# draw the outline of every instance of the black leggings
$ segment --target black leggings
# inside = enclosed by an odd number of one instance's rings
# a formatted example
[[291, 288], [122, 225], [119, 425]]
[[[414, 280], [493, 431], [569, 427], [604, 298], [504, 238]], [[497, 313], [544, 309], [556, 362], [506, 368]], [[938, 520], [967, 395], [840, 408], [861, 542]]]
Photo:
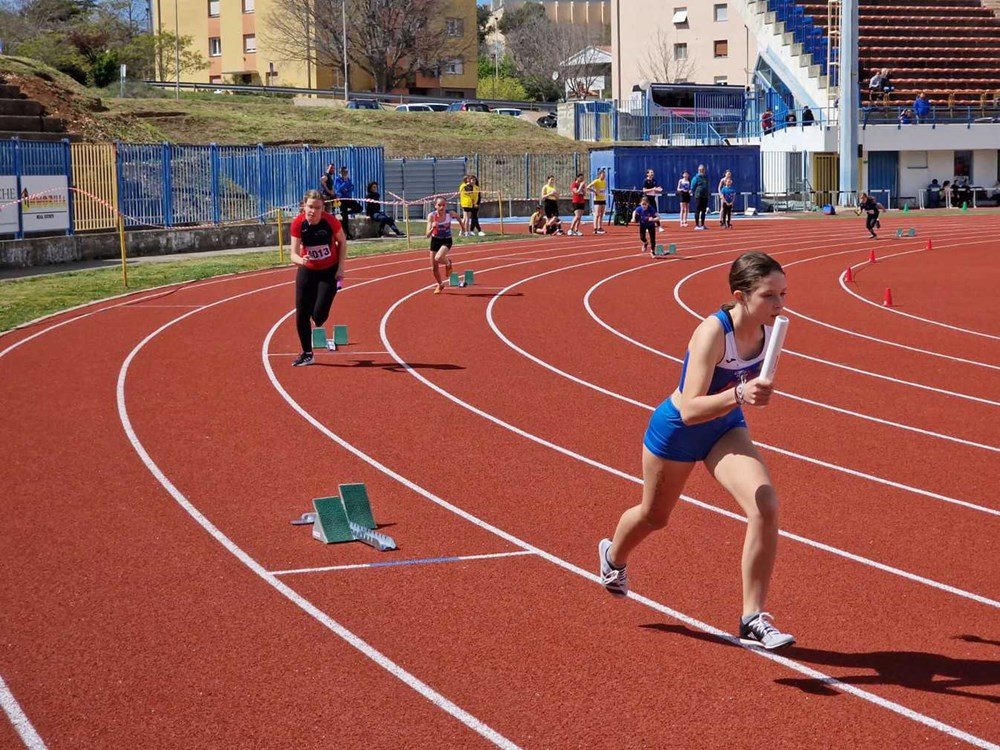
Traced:
[[327, 321], [332, 304], [337, 292], [336, 277], [338, 266], [336, 265], [318, 271], [301, 266], [297, 269], [295, 301], [296, 313], [296, 326], [302, 352], [312, 352], [312, 321], [319, 328]]
[[468, 209], [470, 216], [470, 222], [467, 228], [469, 232], [476, 231], [483, 231], [479, 221], [479, 206]]
[[650, 244], [654, 244], [656, 237], [656, 224], [648, 226], [640, 222], [639, 227], [639, 235], [644, 247], [647, 243], [647, 232], [648, 234], [648, 240]]
[[346, 238], [352, 239], [349, 223], [349, 214], [356, 214], [361, 212], [361, 206], [357, 201], [347, 198], [340, 199], [341, 219]]
[[721, 216], [720, 221], [723, 226], [731, 226], [731, 220], [733, 208], [733, 205], [723, 201], [721, 208]]
[[704, 226], [708, 207], [708, 197], [705, 193], [700, 193], [695, 196], [695, 220], [696, 226]]
[[874, 234], [875, 225], [878, 220], [878, 214], [874, 213], [868, 213], [866, 221], [866, 228], [870, 233]]

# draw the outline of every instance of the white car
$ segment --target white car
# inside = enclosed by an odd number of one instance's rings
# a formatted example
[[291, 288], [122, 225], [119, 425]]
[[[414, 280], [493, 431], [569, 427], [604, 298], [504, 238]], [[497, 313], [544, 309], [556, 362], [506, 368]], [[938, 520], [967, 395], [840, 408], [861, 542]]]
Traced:
[[491, 112], [498, 114], [511, 116], [516, 117], [520, 117], [522, 114], [522, 110], [515, 108], [494, 108]]
[[404, 112], [433, 112], [432, 107], [427, 104], [400, 104], [395, 107], [395, 111]]

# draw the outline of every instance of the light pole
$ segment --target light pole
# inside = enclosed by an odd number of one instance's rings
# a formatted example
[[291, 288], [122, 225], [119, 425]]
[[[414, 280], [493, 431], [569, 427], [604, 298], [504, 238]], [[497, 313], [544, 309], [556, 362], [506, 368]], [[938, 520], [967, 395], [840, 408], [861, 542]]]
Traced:
[[179, 23], [178, 0], [174, 0], [175, 22], [175, 99], [179, 99], [179, 78], [180, 66], [179, 43]]
[[342, 37], [343, 55], [344, 77], [344, 102], [348, 102], [349, 96], [348, 65], [346, 23], [346, 6], [347, 0], [342, 0]]

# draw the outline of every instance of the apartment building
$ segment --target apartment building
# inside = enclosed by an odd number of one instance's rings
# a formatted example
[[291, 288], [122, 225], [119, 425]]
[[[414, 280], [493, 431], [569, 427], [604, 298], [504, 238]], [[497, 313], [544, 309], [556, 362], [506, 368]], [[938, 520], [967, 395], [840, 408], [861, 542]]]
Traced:
[[611, 0], [611, 41], [613, 50], [612, 71], [614, 98], [627, 98], [633, 87], [643, 81], [662, 83], [681, 82], [708, 84], [750, 85], [756, 60], [757, 47], [735, 7], [735, 3], [712, 0], [668, 0], [652, 3], [647, 0]]
[[540, 3], [544, 8], [548, 18], [558, 24], [571, 24], [587, 28], [595, 32], [595, 38], [601, 38], [597, 34], [611, 27], [611, 0], [493, 0], [491, 7], [493, 13], [498, 14], [521, 7], [527, 2]]
[[[268, 47], [267, 21], [280, 0], [150, 0], [154, 32], [164, 31], [192, 37], [194, 46], [208, 61], [207, 67], [198, 71], [185, 71], [181, 77], [183, 81], [211, 84], [230, 83], [276, 85], [324, 89], [344, 86], [344, 72], [340, 66], [323, 66], [292, 59], [284, 59], [280, 51]], [[447, 0], [448, 9], [440, 18], [449, 37], [454, 39], [455, 54], [438, 69], [420, 71], [394, 92], [461, 98], [475, 95], [478, 77], [477, 54], [477, 20], [475, 0]], [[350, 64], [349, 69], [349, 90], [354, 91], [375, 91], [374, 80], [358, 64]]]

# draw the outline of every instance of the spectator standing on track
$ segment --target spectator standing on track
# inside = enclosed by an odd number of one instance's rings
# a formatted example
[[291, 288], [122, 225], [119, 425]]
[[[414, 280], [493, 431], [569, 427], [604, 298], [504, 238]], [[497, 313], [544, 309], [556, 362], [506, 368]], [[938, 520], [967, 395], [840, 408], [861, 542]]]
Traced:
[[869, 232], [872, 239], [877, 239], [875, 228], [880, 226], [879, 219], [880, 211], [885, 208], [873, 198], [865, 193], [862, 193], [859, 198], [859, 203], [856, 214], [866, 213], [866, 228]]
[[359, 213], [363, 210], [357, 201], [353, 199], [354, 186], [352, 181], [349, 176], [349, 171], [346, 166], [342, 166], [339, 173], [334, 182], [334, 190], [340, 202], [341, 218], [341, 222], [345, 235], [348, 239], [352, 239], [349, 223], [349, 213]]
[[718, 195], [719, 203], [719, 212], [721, 215], [721, 206], [722, 198], [721, 193], [727, 179], [731, 179], [732, 173], [730, 169], [726, 169], [723, 175], [720, 179], [717, 188], [716, 194]]
[[388, 229], [397, 237], [402, 237], [403, 233], [397, 226], [394, 220], [382, 211], [381, 200], [377, 181], [373, 181], [368, 184], [365, 205], [365, 211], [370, 221], [379, 223], [378, 237], [384, 236], [385, 230]]
[[732, 495], [746, 515], [747, 522], [742, 561], [743, 603], [738, 635], [743, 643], [771, 650], [792, 645], [795, 637], [777, 631], [764, 607], [777, 552], [778, 534], [778, 499], [767, 470], [750, 436], [741, 406], [767, 406], [774, 387], [758, 378], [775, 317], [782, 312], [786, 290], [785, 275], [780, 265], [765, 253], [751, 252], [740, 256], [731, 266], [728, 282], [733, 299], [700, 323], [691, 337], [677, 389], [653, 413], [644, 437], [642, 454], [643, 482], [642, 502], [621, 514], [613, 538], [599, 542], [599, 567], [602, 584], [612, 596], [625, 597], [628, 593], [627, 560], [634, 549], [652, 532], [665, 527], [696, 462], [703, 462], [711, 475]]
[[440, 197], [435, 200], [435, 209], [427, 218], [426, 236], [430, 239], [431, 265], [432, 272], [437, 284], [433, 294], [442, 294], [445, 284], [440, 275], [439, 264], [444, 263], [447, 277], [452, 273], [452, 261], [447, 256], [453, 245], [452, 228], [452, 222], [458, 220], [461, 232], [465, 233], [465, 226], [461, 217], [453, 216], [447, 205], [445, 198]]
[[724, 228], [732, 229], [732, 224], [731, 220], [735, 201], [736, 190], [733, 186], [733, 181], [731, 177], [727, 177], [720, 191], [721, 208], [720, 219], [720, 225]]
[[641, 253], [649, 252], [651, 256], [654, 254], [657, 230], [660, 224], [658, 213], [648, 196], [643, 196], [638, 207], [633, 211], [633, 219], [639, 226], [639, 236], [642, 243]]
[[550, 219], [554, 217], [559, 218], [558, 201], [559, 193], [555, 183], [555, 176], [550, 174], [542, 188], [541, 193], [541, 201], [546, 218]]
[[594, 234], [605, 234], [606, 232], [603, 227], [604, 217], [607, 199], [607, 193], [606, 170], [602, 168], [598, 170], [596, 178], [588, 184], [587, 190], [593, 193], [593, 218]]
[[471, 212], [471, 223], [467, 224], [468, 235], [471, 236], [477, 232], [479, 236], [486, 236], [479, 221], [479, 213], [482, 200], [482, 193], [479, 182], [478, 177], [471, 174], [471, 180], [474, 190], [475, 202]]
[[347, 239], [337, 218], [325, 211], [323, 199], [319, 191], [311, 190], [304, 195], [302, 212], [292, 221], [290, 229], [291, 240], [290, 257], [293, 264], [297, 266], [295, 299], [296, 317], [296, 328], [302, 352], [292, 363], [294, 367], [313, 365], [312, 334], [311, 322], [321, 329], [327, 320], [340, 282], [343, 278], [347, 251]]
[[462, 182], [459, 187], [459, 200], [463, 215], [466, 227], [470, 227], [467, 232], [463, 232], [463, 236], [472, 234], [471, 228], [473, 212], [477, 210], [476, 208], [479, 195], [478, 187], [473, 182], [473, 176], [467, 173], [463, 178]]
[[695, 208], [695, 230], [706, 230], [705, 221], [708, 206], [710, 189], [706, 173], [706, 169], [704, 165], [699, 165], [697, 173], [691, 183], [692, 198]]
[[689, 172], [684, 171], [678, 182], [676, 190], [679, 202], [680, 213], [679, 220], [679, 226], [684, 227], [688, 226], [688, 222], [691, 198], [691, 182]]
[[574, 212], [574, 217], [569, 229], [568, 234], [572, 236], [582, 236], [581, 226], [582, 222], [582, 218], [586, 207], [586, 197], [587, 193], [586, 184], [583, 173], [578, 173], [575, 180], [571, 185], [571, 199]]
[[662, 188], [655, 179], [655, 174], [654, 169], [647, 169], [642, 191], [643, 195], [649, 199], [649, 203], [653, 210], [658, 212], [658, 196], [662, 194]]

